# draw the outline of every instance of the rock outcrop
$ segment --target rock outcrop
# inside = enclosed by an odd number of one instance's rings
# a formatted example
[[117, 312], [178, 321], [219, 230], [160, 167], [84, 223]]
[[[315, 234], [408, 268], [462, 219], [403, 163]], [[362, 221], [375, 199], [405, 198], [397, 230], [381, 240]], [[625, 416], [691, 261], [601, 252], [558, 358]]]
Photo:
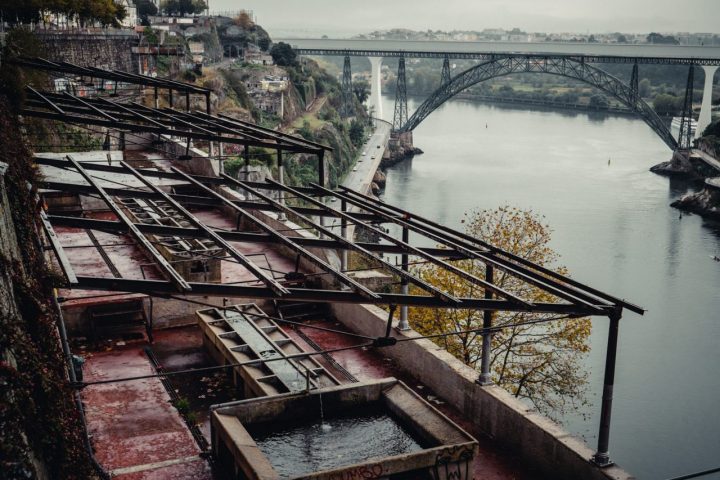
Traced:
[[705, 217], [720, 219], [720, 177], [706, 179], [704, 188], [698, 192], [687, 194], [670, 205], [681, 210], [699, 214]]
[[697, 176], [689, 157], [689, 152], [674, 151], [670, 161], [660, 163], [650, 168], [650, 171], [657, 174], [669, 176], [680, 176], [690, 178], [696, 178]]

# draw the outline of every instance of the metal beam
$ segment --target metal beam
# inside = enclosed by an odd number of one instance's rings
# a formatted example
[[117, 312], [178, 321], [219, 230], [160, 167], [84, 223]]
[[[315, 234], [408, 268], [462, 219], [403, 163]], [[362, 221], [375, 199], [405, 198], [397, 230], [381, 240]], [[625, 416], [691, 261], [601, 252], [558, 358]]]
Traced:
[[[524, 267], [512, 264], [482, 252], [477, 252], [475, 247], [453, 239], [442, 233], [434, 233], [413, 221], [410, 215], [405, 220], [382, 213], [376, 201], [374, 205], [369, 202], [334, 192], [328, 191], [333, 195], [343, 198], [356, 205], [383, 217], [387, 221], [403, 226], [432, 239], [437, 240], [465, 254], [486, 264], [491, 264], [512, 275], [540, 288], [553, 295], [575, 303], [578, 302], [591, 308], [598, 301], [581, 292], [577, 291], [570, 291], [561, 284], [528, 271]], [[373, 201], [365, 196], [347, 188], [341, 187], [345, 192]]]
[[[47, 180], [41, 180], [37, 183], [43, 189], [91, 195], [95, 192], [93, 188], [87, 185]], [[171, 197], [184, 205], [219, 206], [223, 203], [215, 198], [202, 196], [171, 193]], [[127, 188], [104, 187], [105, 191], [112, 196], [129, 196], [153, 200], [163, 199], [160, 195], [150, 191], [133, 190], [131, 195]], [[230, 200], [235, 204], [246, 209], [278, 212], [278, 208], [263, 202], [248, 200]], [[293, 206], [292, 208], [301, 213], [312, 216], [323, 216], [333, 218], [338, 218], [333, 212], [302, 206]], [[363, 220], [372, 221], [378, 219], [374, 215], [357, 212], [347, 212], [355, 220]], [[262, 188], [263, 184], [252, 182], [245, 182], [255, 188]], [[277, 190], [273, 185], [272, 190]], [[83, 164], [87, 166], [92, 164]]]
[[581, 54], [573, 53], [563, 54], [559, 53], [545, 54], [540, 53], [536, 54], [505, 52], [491, 52], [435, 51], [374, 49], [342, 49], [320, 48], [294, 48], [295, 52], [299, 55], [312, 56], [350, 56], [396, 58], [402, 57], [409, 58], [431, 58], [440, 59], [445, 58], [488, 61], [498, 58], [507, 58], [520, 57], [569, 59], [586, 63], [609, 63], [630, 64], [635, 63], [663, 65], [720, 65], [720, 58], [706, 57], [647, 57], [608, 55]]
[[40, 216], [43, 228], [53, 251], [64, 274], [69, 286], [71, 287], [77, 284], [77, 278], [70, 262], [66, 255], [58, 238], [46, 213], [43, 209], [40, 209]]
[[[532, 303], [524, 300], [509, 292], [495, 285], [477, 277], [447, 262], [427, 253], [424, 251], [411, 245], [405, 240], [401, 241], [382, 230], [361, 222], [362, 227], [387, 240], [398, 246], [402, 250], [403, 254], [411, 254], [422, 258], [468, 281], [473, 284], [492, 291], [511, 301], [517, 302], [527, 307], [531, 307]], [[343, 212], [331, 208], [314, 198], [295, 190], [291, 187], [284, 186], [279, 184], [273, 180], [266, 180], [279, 187], [282, 187], [290, 193], [308, 202], [318, 206], [324, 210], [347, 221], [356, 222], [351, 216]], [[404, 256], [404, 264], [407, 264], [407, 257]], [[325, 193], [330, 190], [324, 189]], [[348, 200], [343, 199], [344, 203]]]
[[342, 99], [341, 110], [341, 115], [344, 117], [348, 117], [352, 115], [353, 105], [352, 96], [353, 96], [352, 85], [352, 78], [350, 57], [346, 55], [344, 58], [342, 82], [341, 85], [341, 95]]
[[[225, 133], [217, 133], [219, 118], [200, 113], [191, 114], [146, 107], [137, 103], [124, 105], [104, 99], [84, 99], [68, 94], [41, 93], [28, 86], [28, 99], [22, 111], [24, 115], [70, 123], [86, 124], [136, 132], [143, 132], [159, 134], [171, 134], [183, 137], [203, 140], [255, 146], [265, 148], [281, 149], [288, 152], [317, 154], [328, 147], [318, 147], [285, 134], [278, 134], [259, 130], [250, 134], [248, 128], [235, 128], [223, 119]], [[216, 123], [212, 125], [207, 125], [211, 121]]]
[[396, 85], [394, 113], [393, 117], [392, 128], [393, 132], [401, 130], [404, 127], [408, 120], [407, 93], [406, 80], [405, 58], [401, 56], [399, 59]]
[[569, 287], [573, 287], [574, 291], [586, 292], [598, 298], [614, 304], [620, 305], [629, 310], [642, 315], [645, 310], [641, 307], [591, 287], [559, 273], [541, 266], [510, 252], [498, 248], [486, 242], [459, 231], [443, 225], [390, 204], [377, 202], [369, 197], [342, 187], [346, 191], [354, 194], [402, 217], [414, 221], [421, 222], [425, 228], [430, 228], [444, 236], [451, 235], [485, 249], [495, 258], [501, 257], [526, 267], [535, 271], [544, 278], [554, 279]]
[[69, 161], [86, 181], [95, 188], [98, 193], [113, 212], [127, 227], [130, 234], [139, 242], [146, 252], [150, 254], [157, 263], [160, 269], [168, 276], [179, 291], [184, 292], [191, 290], [190, 286], [170, 264], [165, 259], [162, 255], [144, 236], [104, 190], [86, 171], [80, 163], [75, 160], [72, 156], [68, 155], [67, 157]]
[[[226, 284], [190, 282], [192, 289], [191, 295], [261, 299], [277, 299], [286, 301], [365, 304], [386, 305], [403, 305], [433, 308], [449, 308], [447, 303], [433, 296], [390, 294], [380, 293], [378, 299], [368, 299], [352, 291], [299, 288], [290, 288], [288, 296], [280, 297], [267, 287], [254, 287]], [[167, 281], [139, 279], [123, 279], [83, 276], [78, 276], [77, 289], [99, 290], [138, 293], [160, 296], [175, 293], [173, 285]], [[565, 303], [536, 303], [533, 307], [533, 313], [552, 313], [560, 315], [580, 316], [595, 315], [608, 315], [612, 307], [598, 305], [596, 309]], [[452, 308], [463, 309], [473, 309], [499, 311], [527, 311], [522, 307], [504, 300], [477, 298], [461, 298], [461, 302]]]
[[205, 94], [211, 90], [190, 84], [165, 79], [152, 77], [114, 70], [106, 70], [91, 66], [81, 66], [66, 62], [53, 62], [44, 58], [34, 57], [17, 57], [9, 60], [9, 63], [22, 67], [37, 69], [53, 72], [82, 76], [86, 76], [108, 80], [146, 86], [153, 86], [198, 94]]
[[[128, 233], [128, 228], [124, 223], [111, 220], [103, 220], [71, 216], [48, 215], [48, 220], [55, 226], [95, 230], [113, 233]], [[136, 223], [135, 226], [143, 233], [154, 234], [165, 236], [179, 236], [187, 238], [203, 238], [204, 234], [202, 230], [190, 227], [182, 227]], [[267, 244], [280, 244], [279, 240], [265, 233], [260, 233], [220, 230], [213, 230], [216, 234], [228, 241]], [[294, 242], [306, 248], [314, 248], [340, 250], [348, 250], [346, 245], [331, 239], [322, 239], [314, 237], [293, 237]], [[379, 253], [398, 254], [403, 253], [404, 249], [395, 245], [391, 245], [366, 242], [355, 242], [360, 246], [370, 251]], [[462, 259], [466, 258], [457, 252], [450, 250], [427, 247], [421, 247], [422, 251], [435, 256], [442, 256], [452, 259]], [[146, 198], [136, 196], [134, 191], [132, 198]]]
[[264, 271], [258, 267], [242, 253], [236, 249], [214, 231], [201, 222], [190, 212], [170, 196], [144, 177], [135, 169], [123, 161], [121, 165], [146, 186], [156, 193], [161, 195], [165, 201], [171, 205], [179, 212], [193, 225], [204, 233], [205, 238], [208, 238], [227, 251], [230, 256], [234, 258], [241, 264], [250, 271], [261, 281], [280, 295], [286, 294], [287, 290]]
[[323, 234], [343, 244], [348, 248], [373, 259], [398, 276], [413, 283], [424, 290], [447, 302], [456, 303], [459, 301], [456, 297], [443, 291], [405, 271], [391, 264], [372, 252], [363, 248], [331, 230], [292, 210], [292, 208], [285, 206], [237, 180], [233, 179], [227, 175], [223, 175], [224, 178], [253, 194], [259, 196], [269, 203], [272, 203], [285, 212], [294, 215], [310, 225]]
[[[283, 235], [278, 232], [272, 227], [261, 220], [253, 216], [243, 209], [216, 192], [187, 176], [188, 180], [192, 182], [202, 189], [242, 215], [277, 241], [301, 255], [320, 268], [333, 276], [339, 281], [349, 286], [365, 297], [370, 298], [377, 298], [377, 295], [369, 289], [360, 284], [341, 272], [337, 271], [331, 266], [311, 252], [310, 252], [290, 238]], [[231, 178], [223, 173], [223, 178]], [[174, 171], [179, 172], [179, 170], [173, 168]]]

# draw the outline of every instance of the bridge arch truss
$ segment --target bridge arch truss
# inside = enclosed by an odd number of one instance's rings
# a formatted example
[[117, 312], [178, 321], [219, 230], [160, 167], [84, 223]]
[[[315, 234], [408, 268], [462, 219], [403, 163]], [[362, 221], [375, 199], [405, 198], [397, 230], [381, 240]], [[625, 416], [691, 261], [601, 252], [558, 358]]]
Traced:
[[560, 58], [533, 56], [516, 57], [518, 56], [496, 58], [479, 64], [457, 75], [434, 91], [413, 114], [404, 125], [399, 128], [399, 132], [408, 132], [414, 129], [438, 107], [457, 94], [478, 83], [498, 77], [520, 73], [542, 73], [558, 75], [578, 80], [593, 86], [616, 99], [643, 119], [664, 142], [673, 150], [678, 149], [678, 143], [666, 125], [651, 107], [639, 95], [637, 90], [606, 72], [587, 63], [569, 58]]

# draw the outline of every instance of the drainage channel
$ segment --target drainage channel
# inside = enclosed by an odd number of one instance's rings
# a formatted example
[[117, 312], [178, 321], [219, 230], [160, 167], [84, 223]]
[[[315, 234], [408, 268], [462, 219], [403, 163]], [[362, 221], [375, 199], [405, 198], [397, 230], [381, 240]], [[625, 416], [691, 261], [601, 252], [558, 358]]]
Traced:
[[[211, 468], [213, 468], [213, 462], [209, 444], [206, 438], [205, 438], [196, 424], [188, 420], [184, 414], [181, 415], [196, 442], [201, 450], [200, 456], [205, 459], [210, 463]], [[173, 404], [176, 405], [180, 399], [180, 397], [167, 377], [159, 377]], [[144, 350], [154, 369], [158, 373], [163, 373], [164, 371], [153, 351], [150, 347], [145, 347]]]

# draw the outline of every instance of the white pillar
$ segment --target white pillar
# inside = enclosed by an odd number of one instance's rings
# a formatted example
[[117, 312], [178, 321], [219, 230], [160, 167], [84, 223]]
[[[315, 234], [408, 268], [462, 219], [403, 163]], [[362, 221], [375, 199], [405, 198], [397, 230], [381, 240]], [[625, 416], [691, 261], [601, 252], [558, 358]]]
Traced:
[[381, 77], [382, 57], [368, 57], [371, 64], [371, 86], [370, 105], [375, 106], [374, 117], [383, 119], [382, 101], [381, 96]]
[[701, 137], [704, 130], [711, 122], [711, 106], [713, 90], [713, 79], [718, 66], [703, 66], [705, 77], [701, 109], [698, 120], [695, 138]]

